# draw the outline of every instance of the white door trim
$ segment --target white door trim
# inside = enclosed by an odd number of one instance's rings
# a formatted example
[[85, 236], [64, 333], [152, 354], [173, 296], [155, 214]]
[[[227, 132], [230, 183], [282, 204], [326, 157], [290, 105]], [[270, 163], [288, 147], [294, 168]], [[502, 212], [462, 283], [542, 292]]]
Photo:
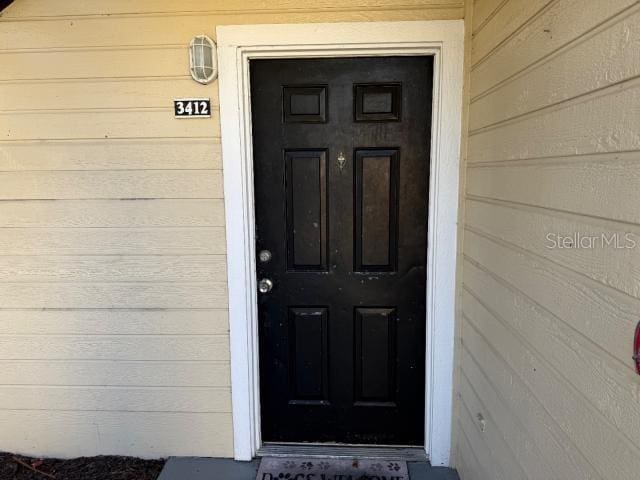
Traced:
[[237, 460], [250, 460], [261, 445], [258, 352], [258, 334], [254, 223], [252, 132], [250, 105], [249, 60], [253, 58], [296, 58], [353, 56], [434, 55], [434, 79], [427, 264], [427, 302], [425, 450], [433, 465], [448, 465], [450, 460], [452, 417], [455, 285], [463, 72], [463, 20], [439, 21], [217, 26], [220, 110], [223, 162], [228, 271], [234, 451]]

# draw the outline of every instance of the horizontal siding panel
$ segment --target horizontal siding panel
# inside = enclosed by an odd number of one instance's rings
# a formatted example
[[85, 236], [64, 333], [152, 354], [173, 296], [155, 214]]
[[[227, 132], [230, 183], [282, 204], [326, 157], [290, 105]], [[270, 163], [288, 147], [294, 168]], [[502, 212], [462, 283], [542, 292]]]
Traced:
[[550, 413], [584, 455], [593, 460], [594, 466], [604, 478], [614, 478], [622, 480], [631, 480], [636, 478], [640, 467], [640, 455], [637, 448], [625, 439], [579, 395], [540, 358], [515, 336], [498, 320], [476, 300], [466, 294], [463, 301], [463, 309], [477, 330], [482, 332], [506, 361], [542, 402]]
[[[469, 440], [471, 444], [460, 449], [465, 467], [475, 459], [469, 451], [484, 443], [505, 472], [513, 466], [508, 453], [495, 454], [507, 445], [529, 478], [632, 479], [640, 467], [640, 417], [637, 411], [640, 383], [628, 354], [640, 307], [640, 271], [635, 248], [615, 248], [604, 241], [640, 242], [640, 218], [631, 206], [637, 203], [640, 101], [639, 8], [637, 0], [586, 3], [580, 0], [508, 0], [478, 0], [474, 2], [471, 51], [468, 162], [466, 185], [462, 309], [461, 373], [458, 396], [469, 407], [468, 424], [477, 424], [475, 413], [487, 409], [487, 432]], [[551, 245], [551, 240], [576, 234], [593, 238], [596, 245], [591, 249]], [[505, 438], [491, 436], [492, 420]]]
[[[625, 155], [588, 158], [573, 161], [569, 158], [552, 161], [494, 165], [468, 169], [467, 193], [473, 195], [590, 215], [640, 224], [640, 211], [637, 207], [638, 189], [640, 182], [640, 152]], [[637, 130], [628, 132], [630, 136], [640, 136]]]
[[[402, 4], [374, 9], [363, 8], [358, 10], [343, 2], [338, 11], [319, 11], [313, 8], [298, 8], [284, 12], [274, 12], [272, 8], [255, 12], [246, 11], [246, 6], [235, 13], [213, 13], [173, 15], [129, 15], [120, 17], [115, 21], [111, 16], [101, 16], [74, 19], [72, 23], [67, 19], [58, 19], [12, 22], [5, 22], [0, 34], [0, 45], [28, 45], [32, 48], [82, 47], [91, 46], [184, 44], [185, 48], [196, 33], [205, 32], [213, 36], [215, 25], [259, 24], [365, 21], [387, 21], [462, 18], [462, 1], [448, 4], [442, 2], [437, 9], [421, 8], [420, 2], [416, 5], [403, 0]], [[217, 4], [205, 2], [214, 11]], [[137, 8], [135, 13], [143, 12]]]
[[[23, 81], [12, 83], [0, 83], [0, 111], [25, 111], [46, 109], [50, 110], [81, 109], [151, 108], [172, 107], [174, 97], [187, 97], [210, 98], [212, 106], [218, 106], [218, 82], [205, 86], [195, 82], [190, 78], [171, 78], [143, 77], [134, 79], [58, 80], [46, 81]], [[3, 32], [12, 25], [19, 26], [20, 24], [3, 23]], [[37, 22], [40, 29], [49, 22]], [[96, 31], [96, 35], [101, 35], [101, 31]]]
[[224, 309], [190, 310], [119, 310], [0, 310], [0, 335], [22, 334], [33, 335], [186, 335], [228, 335], [228, 311]]
[[513, 455], [506, 447], [490, 418], [482, 418], [485, 422], [484, 432], [480, 428], [480, 421], [478, 416], [483, 410], [470, 410], [469, 404], [473, 402], [473, 398], [464, 397], [464, 386], [460, 385], [460, 391], [463, 395], [458, 413], [461, 427], [472, 444], [477, 458], [490, 479], [495, 480], [524, 480], [523, 472], [519, 471]]
[[[459, 478], [462, 478], [466, 480], [474, 480], [478, 478], [476, 473], [469, 467], [468, 468], [467, 463], [470, 463], [468, 456], [471, 455], [467, 452], [462, 453], [462, 449], [459, 444], [462, 441], [458, 440], [454, 450], [452, 452], [452, 459], [453, 457], [452, 465], [455, 465], [456, 470], [458, 474]], [[454, 424], [454, 428], [458, 427]]]
[[218, 139], [110, 139], [90, 140], [49, 140], [0, 143], [0, 171], [13, 171], [94, 170], [176, 169], [186, 170], [193, 169], [220, 169], [222, 166], [220, 145]]
[[476, 64], [498, 46], [507, 39], [538, 12], [552, 2], [552, 0], [510, 0], [503, 5], [483, 28], [474, 35], [473, 39], [471, 55], [471, 65]]
[[173, 361], [194, 360], [229, 360], [228, 347], [229, 340], [226, 335], [194, 336], [119, 336], [107, 335], [103, 336], [93, 335], [61, 336], [43, 335], [0, 335], [0, 359], [5, 360], [80, 360], [84, 359], [128, 361], [153, 360]]
[[91, 308], [227, 308], [227, 293], [226, 282], [209, 282], [207, 283], [107, 283], [87, 283], [79, 284], [65, 283], [43, 284], [15, 283], [0, 283], [0, 308]]
[[640, 111], [637, 107], [640, 103], [640, 81], [631, 81], [602, 91], [597, 94], [581, 98], [577, 101], [568, 102], [553, 108], [503, 124], [498, 127], [481, 130], [469, 137], [469, 148], [472, 153], [471, 162], [487, 162], [527, 158], [552, 157], [573, 155], [637, 150], [640, 143], [640, 134], [637, 127]]
[[465, 233], [465, 254], [472, 259], [520, 291], [580, 333], [631, 369], [634, 365], [630, 355], [630, 344], [640, 311], [640, 301], [611, 289], [604, 290], [597, 282], [566, 270], [546, 260], [517, 251], [497, 243], [467, 229]]
[[[342, 9], [316, 10], [312, 8], [302, 8], [295, 10], [281, 11], [275, 10], [224, 12], [205, 12], [201, 14], [193, 12], [179, 12], [172, 14], [152, 13], [132, 15], [124, 14], [117, 17], [111, 16], [109, 20], [125, 21], [129, 25], [140, 24], [145, 36], [136, 36], [134, 31], [130, 28], [123, 32], [122, 36], [118, 38], [111, 25], [102, 26], [107, 31], [101, 44], [97, 35], [88, 35], [97, 45], [106, 44], [110, 46], [134, 45], [139, 46], [147, 46], [166, 44], [169, 39], [172, 45], [178, 44], [186, 46], [195, 34], [205, 33], [214, 39], [216, 25], [289, 24], [329, 23], [344, 22], [368, 22], [453, 20], [465, 18], [463, 5], [461, 1], [455, 6], [443, 5], [442, 8], [427, 8], [399, 5], [392, 9], [378, 8], [374, 9], [346, 7]], [[34, 28], [39, 28], [39, 24], [58, 21], [60, 17], [17, 19], [10, 22], [26, 25], [26, 29], [40, 42], [45, 36], [32, 33]], [[70, 32], [66, 35], [53, 41], [54, 45], [68, 44], [75, 45], [82, 44], [76, 39], [77, 33]], [[86, 20], [101, 19], [102, 15], [63, 17], [68, 23], [71, 19], [74, 23], [83, 24]], [[140, 22], [127, 22], [128, 18], [140, 19]], [[176, 29], [176, 25], [184, 25], [184, 30]]]
[[[479, 462], [467, 437], [462, 427], [461, 422], [457, 419], [456, 427], [458, 431], [457, 441], [458, 451], [462, 458], [456, 458], [456, 468], [460, 477], [464, 480], [494, 480], [489, 478], [483, 467]], [[466, 467], [466, 471], [462, 467], [462, 466]]]
[[[457, 438], [455, 448], [452, 452], [452, 465], [454, 465], [459, 477], [465, 480], [480, 480], [480, 468], [475, 459], [471, 458], [473, 454], [467, 447], [462, 445], [463, 441], [467, 445], [466, 439]], [[454, 429], [462, 428], [458, 424], [454, 425]], [[459, 437], [463, 437], [461, 433]]]
[[15, 360], [3, 360], [3, 367], [0, 371], [0, 385], [14, 385], [87, 386], [147, 386], [166, 387], [170, 386], [181, 387], [199, 386], [204, 387], [222, 387], [230, 385], [230, 367], [228, 361], [184, 361], [178, 362], [166, 361], [143, 362], [100, 360], [85, 361]]
[[203, 227], [199, 228], [183, 227], [169, 227], [160, 229], [153, 228], [47, 228], [37, 234], [31, 228], [5, 228], [0, 236], [0, 252], [4, 255], [132, 255], [138, 254], [151, 255], [218, 255], [226, 252], [225, 227]]
[[0, 114], [0, 138], [5, 140], [60, 139], [131, 138], [170, 137], [210, 137], [219, 136], [220, 127], [217, 109], [210, 118], [199, 118], [187, 120], [174, 117], [173, 107], [159, 110], [105, 110], [64, 112], [60, 111], [33, 112], [21, 114]]
[[94, 387], [4, 387], [0, 386], [0, 410], [44, 410], [53, 412], [60, 411], [90, 411], [97, 412], [108, 411], [131, 412], [164, 412], [231, 413], [231, 396], [229, 387], [217, 388], [188, 387], [168, 388]]
[[[537, 16], [519, 30], [482, 62], [474, 66], [471, 72], [470, 92], [473, 98], [556, 51], [568, 43], [580, 37], [603, 22], [636, 3], [636, 0], [609, 0], [605, 2], [590, 2], [587, 9], [583, 0], [558, 0], [550, 4], [544, 15]], [[511, 3], [525, 5], [526, 0]], [[474, 45], [482, 39], [475, 38]], [[485, 51], [486, 47], [481, 47], [480, 53]], [[475, 53], [473, 58], [477, 59], [479, 55]]]
[[[529, 478], [521, 467], [512, 450], [505, 440], [504, 435], [497, 427], [493, 419], [467, 381], [463, 376], [460, 380], [460, 393], [462, 393], [462, 398], [463, 408], [460, 409], [462, 417], [467, 416], [466, 422], [475, 430], [476, 434], [481, 436], [490, 449], [492, 457], [499, 461], [493, 461], [501, 472], [503, 477], [509, 480], [526, 480]], [[482, 415], [484, 422], [483, 428], [481, 429], [478, 414]]]
[[184, 77], [189, 75], [188, 50], [186, 46], [164, 45], [165, 46], [135, 47], [84, 48], [61, 50], [0, 51], [0, 62], [3, 66], [0, 76], [0, 81], [6, 80], [61, 79], [75, 79], [82, 78], [89, 79], [118, 77], [116, 78], [147, 77]]
[[161, 256], [136, 255], [114, 256], [90, 255], [92, 256], [0, 256], [0, 282], [42, 282], [46, 283], [67, 282], [81, 283], [86, 282], [206, 282], [210, 281], [221, 282], [226, 281], [226, 259], [225, 255]]
[[[535, 442], [534, 438], [524, 426], [521, 418], [515, 415], [511, 410], [512, 406], [507, 404], [487, 379], [486, 372], [482, 372], [468, 352], [464, 351], [460, 353], [460, 365], [462, 373], [460, 377], [459, 389], [464, 401], [471, 403], [470, 411], [480, 413], [491, 422], [488, 428], [494, 428], [496, 433], [500, 433], [513, 452], [514, 456], [526, 474], [525, 478], [542, 479], [563, 478], [554, 474], [549, 464], [548, 459], [544, 457]], [[495, 438], [495, 442], [500, 442], [499, 438]]]
[[[461, 361], [473, 379], [487, 378], [499, 396], [508, 404], [514, 413], [520, 420], [541, 452], [545, 463], [550, 467], [555, 475], [546, 477], [542, 475], [544, 466], [541, 466], [540, 477], [531, 477], [545, 480], [550, 478], [561, 479], [573, 478], [598, 480], [603, 478], [594, 469], [589, 461], [550, 415], [534, 392], [529, 389], [504, 360], [466, 318], [463, 323], [463, 341], [464, 347], [461, 354]], [[481, 372], [487, 376], [482, 378]], [[472, 370], [469, 366], [476, 366]]]
[[60, 201], [10, 201], [0, 202], [0, 227], [125, 227], [207, 227], [224, 226], [224, 213], [222, 200], [82, 200]]
[[497, 13], [498, 9], [504, 6], [508, 0], [473, 0], [472, 30], [475, 32], [480, 28], [486, 24], [490, 17]]
[[313, 22], [463, 18], [463, 0], [369, 0], [302, 2], [291, 0], [231, 0], [227, 2], [144, 0], [140, 3], [95, 0], [47, 2], [24, 0], [4, 11], [0, 38], [0, 183], [0, 227], [9, 234], [0, 236], [0, 354], [3, 359], [0, 380], [0, 425], [4, 425], [0, 450], [64, 457], [101, 454], [156, 456], [232, 456], [233, 450], [230, 387], [224, 224], [217, 108], [213, 119], [182, 122], [173, 118], [172, 101], [174, 97], [210, 97], [217, 107], [218, 85], [199, 86], [188, 77], [187, 43], [196, 32], [215, 36], [215, 24]]
[[[578, 272], [635, 297], [640, 297], [640, 258], [637, 248], [615, 248], [615, 244], [607, 246], [602, 239], [624, 242], [630, 240], [640, 246], [640, 228], [625, 224], [618, 224], [572, 215], [566, 215], [546, 210], [490, 203], [468, 199], [465, 208], [467, 220], [466, 224], [475, 230], [491, 235]], [[575, 239], [575, 234], [581, 235], [586, 241], [584, 246], [589, 247], [592, 243], [596, 248], [578, 248], [579, 244], [571, 248], [551, 248], [559, 245], [558, 235]], [[591, 241], [588, 237], [597, 239]]]
[[481, 299], [485, 305], [531, 345], [533, 351], [548, 362], [564, 379], [580, 391], [593, 407], [612, 423], [616, 429], [626, 435], [636, 446], [640, 446], [640, 412], [636, 407], [640, 383], [632, 370], [624, 368], [597, 345], [590, 342], [561, 321], [548, 314], [523, 296], [516, 293], [470, 263], [465, 265], [465, 282], [474, 295]]
[[[184, 44], [183, 55], [188, 59], [187, 47], [195, 33], [206, 32], [211, 36], [215, 25], [229, 23], [246, 23], [241, 21], [243, 14], [226, 16], [202, 15], [176, 16], [166, 15], [152, 17], [140, 15], [122, 17], [115, 20], [109, 16], [105, 16], [74, 19], [73, 23], [66, 19], [59, 19], [12, 22], [4, 22], [0, 35], [0, 45], [29, 45], [29, 48], [48, 49], [71, 47], [97, 47], [127, 45], [173, 45]], [[188, 74], [188, 70], [184, 70], [181, 74]], [[176, 65], [184, 66], [184, 61]]]
[[546, 61], [478, 99], [470, 109], [469, 129], [472, 130], [542, 108], [636, 76], [640, 75], [640, 49], [633, 46], [640, 44], [640, 8], [635, 8], [631, 15], [619, 21], [610, 22], [568, 49], [563, 50]]
[[154, 458], [178, 456], [229, 457], [233, 455], [232, 442], [232, 424], [231, 413], [184, 413], [148, 412], [86, 412], [0, 411], [0, 423], [3, 427], [3, 434], [0, 438], [0, 450], [64, 458], [95, 455], [96, 453]]
[[473, 420], [463, 404], [458, 410], [459, 420], [459, 424], [464, 436], [472, 446], [472, 451], [477, 461], [480, 468], [480, 477], [488, 480], [509, 480], [502, 471], [501, 466], [501, 462], [496, 462], [489, 449], [489, 445], [474, 424]]
[[197, 171], [181, 170], [131, 170], [129, 171], [40, 171], [18, 172], [0, 172], [0, 200], [27, 199], [109, 199], [132, 198], [223, 198], [222, 174], [220, 170]]
[[[287, 11], [307, 10], [316, 11], [327, 9], [342, 11], [351, 9], [358, 10], [398, 9], [397, 0], [351, 0], [347, 2], [336, 0], [320, 0], [312, 2], [296, 0], [276, 0], [272, 1], [258, 0], [226, 0], [214, 3], [204, 2], [200, 0], [182, 0], [177, 3], [173, 0], [142, 0], [133, 5], [126, 0], [111, 0], [107, 2], [100, 0], [85, 0], [81, 2], [64, 1], [56, 2], [55, 7], [46, 0], [22, 0], [18, 5], [12, 5], [3, 15], [7, 18], [41, 17], [83, 15], [149, 14], [176, 13], [186, 13], [193, 14], [214, 11], [234, 11], [245, 12], [248, 16], [257, 11], [280, 11], [281, 17]], [[420, 8], [429, 9], [454, 8], [461, 7], [463, 2], [459, 0], [403, 0], [402, 6], [406, 8]]]

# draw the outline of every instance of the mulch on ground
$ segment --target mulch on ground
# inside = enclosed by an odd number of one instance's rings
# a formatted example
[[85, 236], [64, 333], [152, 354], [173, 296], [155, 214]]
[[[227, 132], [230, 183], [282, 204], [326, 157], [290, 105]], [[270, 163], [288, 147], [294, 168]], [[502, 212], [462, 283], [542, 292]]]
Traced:
[[165, 460], [144, 460], [139, 458], [115, 456], [84, 457], [64, 460], [60, 459], [38, 459], [0, 452], [0, 480], [156, 480], [164, 465]]

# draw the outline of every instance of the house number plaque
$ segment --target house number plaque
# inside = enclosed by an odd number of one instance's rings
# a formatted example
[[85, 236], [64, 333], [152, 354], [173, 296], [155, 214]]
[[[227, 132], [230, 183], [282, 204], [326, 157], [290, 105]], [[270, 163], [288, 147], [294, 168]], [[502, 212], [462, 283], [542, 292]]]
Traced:
[[181, 99], [174, 99], [174, 113], [176, 118], [199, 117], [211, 117], [211, 107], [209, 98], [185, 98]]

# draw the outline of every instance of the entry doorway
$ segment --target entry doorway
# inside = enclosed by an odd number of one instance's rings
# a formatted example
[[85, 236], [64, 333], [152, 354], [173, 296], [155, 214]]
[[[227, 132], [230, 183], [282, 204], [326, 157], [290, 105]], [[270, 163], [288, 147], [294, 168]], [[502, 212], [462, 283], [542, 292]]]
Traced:
[[228, 25], [216, 27], [219, 79], [220, 122], [224, 179], [225, 228], [227, 240], [227, 257], [234, 457], [238, 460], [249, 460], [257, 454], [263, 445], [260, 377], [257, 254], [256, 249], [250, 66], [250, 62], [260, 59], [297, 59], [361, 57], [433, 56], [433, 91], [429, 186], [426, 309], [424, 432], [423, 448], [432, 465], [446, 466], [450, 463], [452, 425], [457, 244], [464, 45], [464, 23], [460, 20], [438, 21], [376, 22], [269, 25]]
[[426, 278], [433, 56], [399, 56], [395, 57], [255, 60], [250, 62], [255, 214], [256, 269], [258, 288], [259, 348], [262, 436], [264, 442], [298, 442], [420, 446], [424, 444]]

